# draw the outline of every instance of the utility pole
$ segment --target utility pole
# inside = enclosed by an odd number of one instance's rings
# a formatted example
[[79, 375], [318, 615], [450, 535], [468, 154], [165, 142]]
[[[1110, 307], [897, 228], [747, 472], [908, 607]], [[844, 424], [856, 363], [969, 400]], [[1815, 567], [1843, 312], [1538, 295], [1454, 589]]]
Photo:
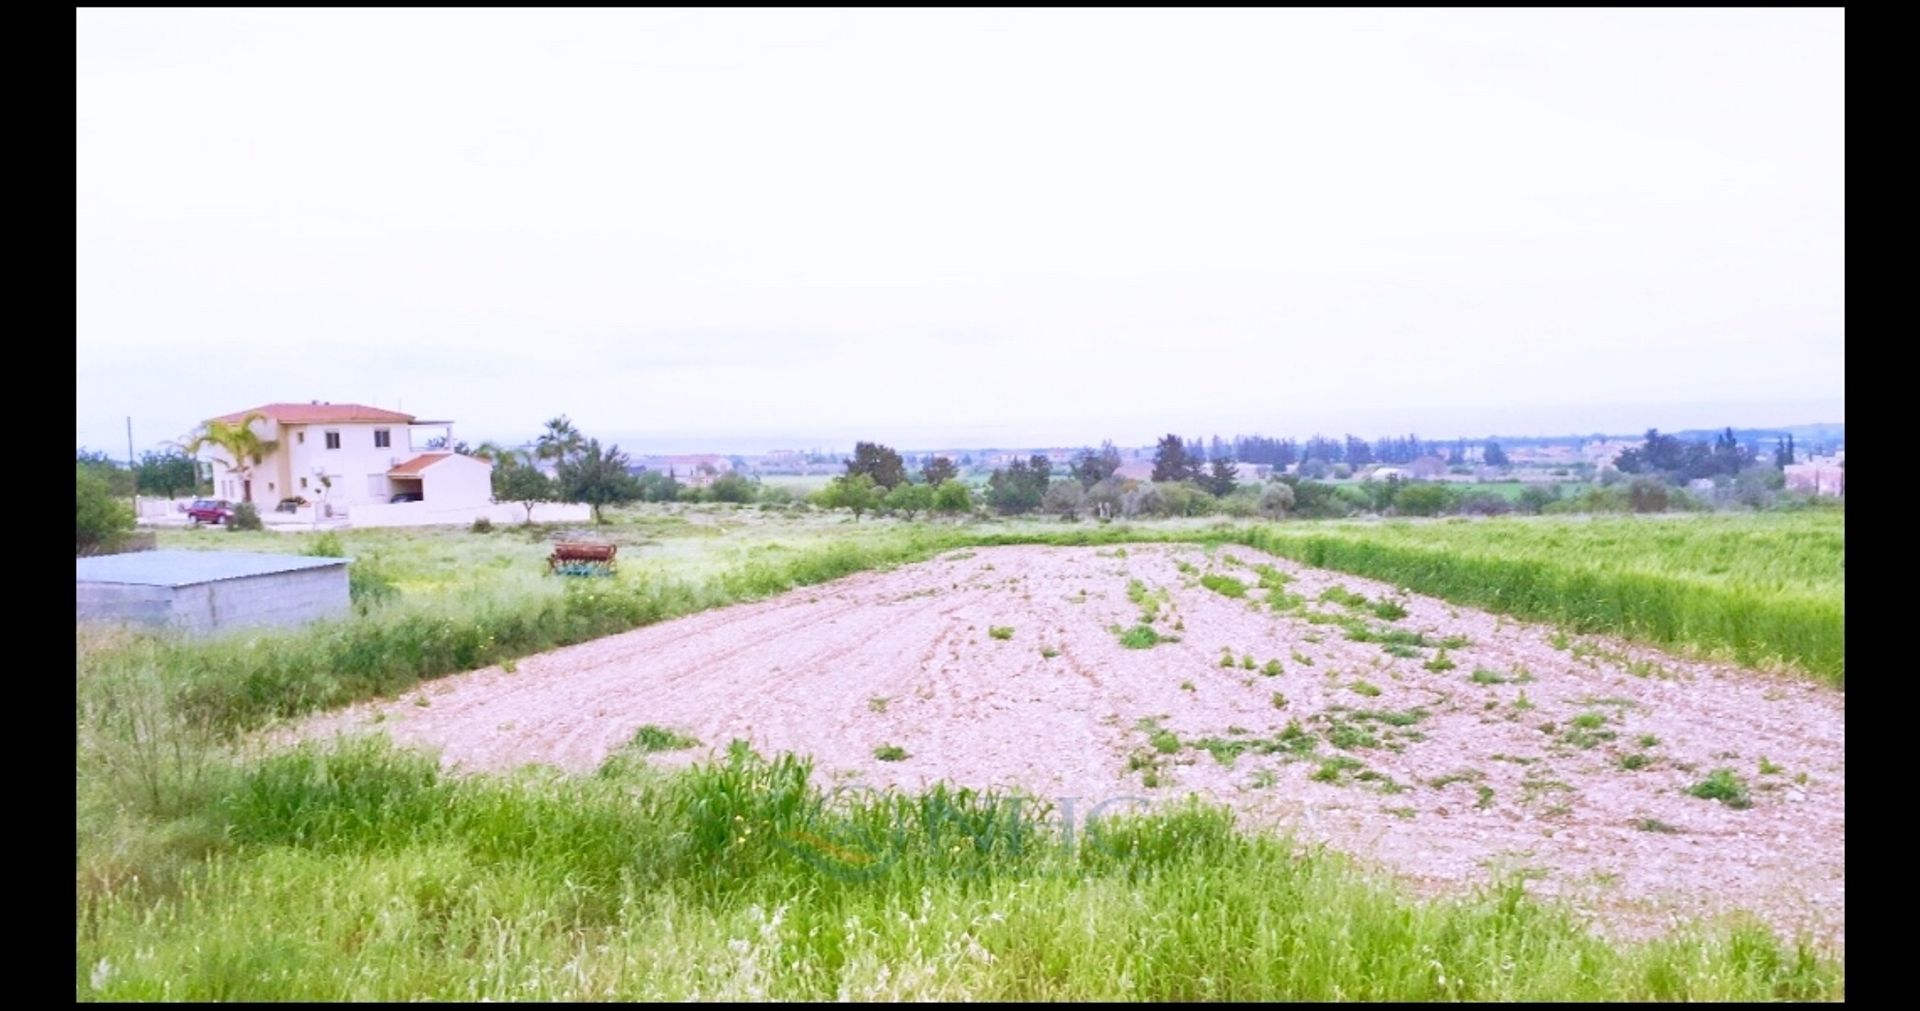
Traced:
[[131, 417], [127, 416], [126, 420], [128, 447], [128, 461], [130, 476], [132, 480], [132, 490], [131, 494], [133, 510], [136, 524], [138, 520], [138, 489], [137, 470], [134, 459], [134, 448], [131, 421]]

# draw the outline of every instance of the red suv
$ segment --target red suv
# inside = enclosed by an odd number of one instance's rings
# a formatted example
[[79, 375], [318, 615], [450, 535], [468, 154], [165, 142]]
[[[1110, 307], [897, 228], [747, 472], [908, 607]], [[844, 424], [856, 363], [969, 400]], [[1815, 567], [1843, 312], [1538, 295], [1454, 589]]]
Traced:
[[197, 524], [210, 523], [217, 525], [225, 524], [233, 518], [234, 512], [232, 504], [225, 500], [202, 499], [193, 501], [187, 510], [187, 515], [191, 521]]

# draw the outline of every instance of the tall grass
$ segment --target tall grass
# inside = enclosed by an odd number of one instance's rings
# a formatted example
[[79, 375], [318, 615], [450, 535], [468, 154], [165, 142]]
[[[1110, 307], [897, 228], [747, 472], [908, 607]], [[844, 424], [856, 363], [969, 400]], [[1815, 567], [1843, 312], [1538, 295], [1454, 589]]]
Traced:
[[1419, 592], [1518, 616], [1560, 622], [1581, 631], [1606, 632], [1661, 645], [1686, 647], [1726, 656], [1742, 663], [1796, 666], [1837, 686], [1844, 684], [1844, 516], [1810, 514], [1561, 520], [1494, 520], [1455, 523], [1267, 526], [1234, 531], [1228, 539], [1309, 564], [1389, 581]]
[[675, 774], [655, 773], [630, 754], [616, 755], [596, 777], [442, 777], [432, 759], [373, 742], [348, 742], [330, 750], [310, 746], [230, 769], [210, 808], [217, 839], [191, 883], [162, 896], [136, 886], [83, 894], [76, 930], [76, 994], [84, 999], [258, 1000], [575, 999], [1364, 1000], [1815, 999], [1841, 996], [1842, 967], [1749, 925], [1695, 931], [1640, 945], [1597, 939], [1558, 907], [1526, 899], [1519, 881], [1451, 900], [1418, 901], [1335, 855], [1236, 830], [1226, 811], [1196, 805], [1148, 817], [1111, 817], [1067, 835], [1053, 812], [1011, 799], [961, 791], [829, 797], [814, 788], [803, 760], [760, 758], [738, 745], [724, 759]]

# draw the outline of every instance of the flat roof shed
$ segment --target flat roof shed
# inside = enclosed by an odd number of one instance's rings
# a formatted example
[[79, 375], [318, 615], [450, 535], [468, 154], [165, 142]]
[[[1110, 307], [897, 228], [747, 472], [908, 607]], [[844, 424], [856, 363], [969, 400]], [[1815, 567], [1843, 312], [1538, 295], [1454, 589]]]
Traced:
[[289, 627], [346, 614], [350, 609], [347, 568], [350, 559], [266, 553], [177, 550], [153, 551], [77, 558], [76, 621], [177, 628], [195, 634], [211, 634], [246, 627]]

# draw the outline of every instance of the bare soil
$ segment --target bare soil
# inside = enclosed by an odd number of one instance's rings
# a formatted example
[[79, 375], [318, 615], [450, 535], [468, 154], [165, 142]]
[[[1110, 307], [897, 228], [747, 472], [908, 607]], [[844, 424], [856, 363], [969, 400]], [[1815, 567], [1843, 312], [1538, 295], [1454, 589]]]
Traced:
[[[1076, 810], [1173, 803], [1191, 793], [1235, 807], [1246, 824], [1269, 826], [1370, 859], [1429, 891], [1517, 876], [1590, 912], [1608, 932], [1641, 935], [1682, 919], [1750, 911], [1779, 931], [1844, 944], [1844, 693], [1797, 679], [1690, 660], [1604, 638], [1576, 636], [1238, 548], [1135, 545], [1115, 549], [1010, 547], [967, 552], [697, 615], [520, 660], [512, 674], [497, 666], [435, 681], [410, 694], [325, 715], [298, 730], [305, 735], [384, 729], [400, 742], [434, 746], [453, 769], [497, 770], [534, 762], [590, 771], [649, 723], [694, 736], [701, 748], [653, 756], [662, 765], [684, 764], [744, 738], [760, 751], [811, 754], [822, 782], [914, 789], [940, 781], [1074, 800]], [[1363, 616], [1371, 626], [1466, 638], [1442, 670], [1432, 645], [1402, 657], [1305, 618], [1312, 612]], [[1138, 624], [1142, 608], [1126, 592], [1132, 579], [1166, 595], [1154, 628], [1180, 641], [1128, 650], [1114, 631]], [[1285, 571], [1307, 606], [1279, 614], [1267, 606], [1251, 564]], [[1739, 776], [1752, 800], [1744, 810], [1685, 792], [1721, 767]], [[1331, 586], [1401, 604], [1408, 614], [1394, 621], [1316, 598]], [[1201, 586], [1201, 573], [1235, 576], [1250, 587], [1244, 600]], [[1194, 742], [1270, 742], [1217, 758]], [[1171, 755], [1152, 747], [1155, 726], [1179, 737]], [[905, 749], [903, 761], [876, 760], [882, 744]]]

